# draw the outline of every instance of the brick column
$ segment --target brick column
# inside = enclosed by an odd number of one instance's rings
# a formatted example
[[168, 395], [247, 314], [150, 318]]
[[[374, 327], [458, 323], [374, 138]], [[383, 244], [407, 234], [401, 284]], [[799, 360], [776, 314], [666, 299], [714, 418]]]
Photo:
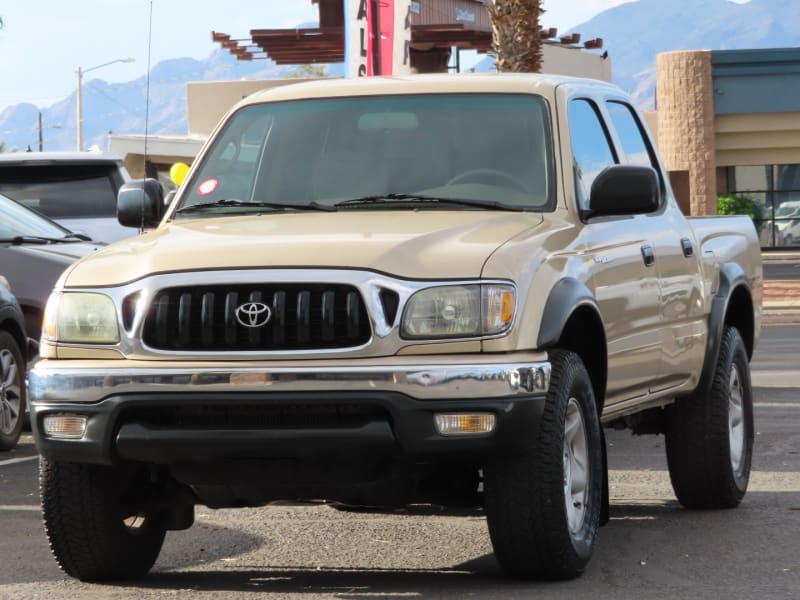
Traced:
[[689, 207], [691, 215], [703, 215], [716, 214], [717, 180], [715, 150], [715, 121], [711, 58], [711, 51], [679, 51], [658, 54], [656, 60], [656, 100], [658, 131], [658, 146], [667, 170], [671, 172], [686, 172], [688, 176]]

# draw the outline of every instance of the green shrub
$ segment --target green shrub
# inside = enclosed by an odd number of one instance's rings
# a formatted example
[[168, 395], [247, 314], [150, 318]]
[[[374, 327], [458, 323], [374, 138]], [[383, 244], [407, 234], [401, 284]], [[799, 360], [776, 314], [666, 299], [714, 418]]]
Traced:
[[717, 200], [717, 215], [747, 215], [756, 221], [762, 218], [763, 207], [746, 196], [740, 196], [730, 194], [719, 196]]

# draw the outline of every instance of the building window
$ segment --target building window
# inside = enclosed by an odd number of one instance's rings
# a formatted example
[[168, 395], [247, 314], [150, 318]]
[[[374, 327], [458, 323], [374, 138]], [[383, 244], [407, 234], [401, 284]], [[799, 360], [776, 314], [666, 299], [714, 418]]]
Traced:
[[778, 248], [800, 247], [800, 164], [774, 165], [728, 167], [728, 187], [729, 193], [741, 199], [752, 202], [755, 222], [762, 248]]

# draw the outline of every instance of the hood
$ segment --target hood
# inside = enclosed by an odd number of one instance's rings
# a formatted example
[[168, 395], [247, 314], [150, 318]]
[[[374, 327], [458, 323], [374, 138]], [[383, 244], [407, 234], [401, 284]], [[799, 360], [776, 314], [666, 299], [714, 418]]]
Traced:
[[64, 284], [70, 287], [121, 285], [151, 274], [193, 270], [274, 267], [316, 268], [349, 268], [379, 271], [403, 278], [424, 279], [476, 278], [480, 276], [484, 263], [496, 249], [510, 239], [542, 223], [542, 215], [534, 213], [475, 211], [374, 211], [324, 213], [291, 213], [183, 220], [164, 224], [153, 232], [113, 244], [76, 264], [67, 275]]
[[60, 263], [65, 267], [79, 258], [96, 251], [105, 245], [94, 242], [69, 242], [67, 243], [37, 244], [27, 244], [12, 246], [8, 246], [8, 251], [18, 255], [21, 262], [28, 260], [39, 262], [44, 261]]

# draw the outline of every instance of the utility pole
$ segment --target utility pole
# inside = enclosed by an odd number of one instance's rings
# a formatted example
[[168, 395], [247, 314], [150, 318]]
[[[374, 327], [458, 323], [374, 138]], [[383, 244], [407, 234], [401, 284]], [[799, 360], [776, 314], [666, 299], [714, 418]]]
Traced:
[[37, 138], [38, 136], [38, 151], [41, 152], [43, 151], [43, 138], [42, 113], [40, 110], [38, 113]]
[[90, 71], [116, 63], [128, 63], [135, 62], [135, 59], [131, 57], [117, 59], [86, 69], [82, 69], [79, 65], [76, 72], [77, 76], [76, 104], [77, 106], [77, 151], [83, 151], [83, 121], [82, 98], [82, 82], [83, 74]]
[[76, 94], [77, 114], [77, 151], [83, 151], [83, 123], [82, 100], [82, 70], [80, 66], [77, 67], [77, 90]]

